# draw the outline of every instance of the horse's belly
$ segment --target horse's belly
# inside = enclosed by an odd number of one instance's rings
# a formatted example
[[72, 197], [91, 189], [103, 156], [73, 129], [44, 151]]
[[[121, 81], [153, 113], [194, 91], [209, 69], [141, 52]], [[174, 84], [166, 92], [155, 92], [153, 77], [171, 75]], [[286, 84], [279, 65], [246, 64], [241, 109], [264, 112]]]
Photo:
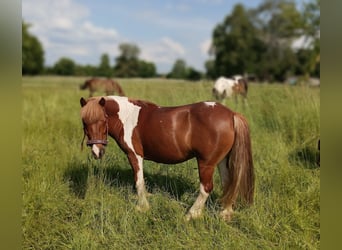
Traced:
[[159, 143], [153, 146], [148, 146], [144, 148], [144, 157], [145, 159], [154, 161], [159, 163], [172, 164], [180, 163], [190, 159], [194, 157], [194, 156], [190, 150], [183, 146], [173, 145], [168, 144], [164, 145], [161, 143]]

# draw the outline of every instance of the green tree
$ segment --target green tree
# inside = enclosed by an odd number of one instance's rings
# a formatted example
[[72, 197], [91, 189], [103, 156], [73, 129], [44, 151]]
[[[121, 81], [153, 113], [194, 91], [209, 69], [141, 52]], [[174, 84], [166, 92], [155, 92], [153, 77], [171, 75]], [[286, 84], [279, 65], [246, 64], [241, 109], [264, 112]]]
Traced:
[[138, 73], [139, 77], [147, 78], [148, 77], [155, 77], [157, 73], [156, 71], [156, 67], [154, 63], [148, 62], [143, 60], [139, 60], [139, 68]]
[[255, 9], [251, 11], [252, 20], [259, 32], [259, 36], [263, 42], [266, 49], [259, 61], [257, 69], [257, 73], [261, 79], [281, 81], [285, 80], [286, 77], [295, 73], [296, 58], [295, 53], [291, 47], [294, 40], [300, 37], [303, 24], [303, 20], [301, 14], [297, 9], [295, 2], [290, 0], [265, 0]]
[[215, 63], [214, 59], [210, 59], [205, 62], [205, 65], [206, 73], [205, 73], [207, 78], [212, 79], [216, 78], [218, 74], [216, 73], [215, 68]]
[[98, 74], [98, 67], [92, 65], [86, 64], [88, 65], [76, 65], [75, 68], [74, 74], [78, 76], [94, 76]]
[[44, 53], [43, 48], [40, 42], [34, 35], [30, 34], [28, 30], [30, 26], [30, 25], [24, 22], [22, 22], [22, 74], [27, 75], [27, 74], [32, 75], [34, 75], [42, 73], [44, 66]]
[[303, 13], [303, 23], [304, 21], [303, 33], [302, 35], [306, 38], [309, 43], [309, 47], [306, 52], [298, 51], [302, 53], [307, 53], [308, 58], [306, 62], [304, 67], [305, 69], [306, 75], [320, 76], [320, 0], [313, 0], [310, 2], [306, 2]]
[[207, 70], [209, 70], [206, 75], [217, 77], [221, 75], [226, 76], [230, 76], [236, 74], [242, 74], [246, 72], [254, 72], [256, 65], [260, 60], [260, 58], [265, 49], [263, 42], [259, 39], [258, 30], [254, 27], [249, 15], [242, 4], [236, 4], [231, 15], [227, 16], [224, 21], [216, 26], [213, 32], [212, 46], [209, 53], [213, 56], [213, 62], [208, 62], [206, 66]]
[[116, 76], [121, 77], [135, 77], [139, 75], [139, 61], [138, 57], [140, 52], [140, 49], [134, 44], [124, 43], [119, 45], [119, 49], [121, 54], [116, 58], [116, 64], [114, 68], [114, 72]]
[[185, 79], [187, 76], [187, 69], [186, 62], [182, 59], [177, 59], [174, 64], [170, 73], [169, 73], [167, 77], [170, 78], [181, 79]]
[[202, 75], [200, 71], [198, 71], [195, 69], [191, 67], [190, 66], [187, 70], [187, 75], [186, 79], [194, 81], [200, 80], [202, 77]]
[[108, 54], [104, 53], [103, 55], [102, 53], [100, 60], [100, 64], [97, 70], [97, 74], [98, 76], [111, 77], [113, 72], [113, 71], [110, 65], [110, 59]]
[[72, 59], [64, 57], [63, 57], [57, 61], [53, 67], [53, 72], [58, 75], [63, 75], [68, 76], [75, 75], [76, 64], [75, 63]]

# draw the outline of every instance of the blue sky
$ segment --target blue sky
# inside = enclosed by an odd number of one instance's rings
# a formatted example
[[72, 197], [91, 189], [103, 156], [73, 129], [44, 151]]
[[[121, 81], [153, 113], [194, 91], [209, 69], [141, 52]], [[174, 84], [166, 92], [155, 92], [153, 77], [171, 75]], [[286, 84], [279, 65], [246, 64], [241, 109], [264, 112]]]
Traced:
[[226, 15], [230, 14], [235, 4], [241, 3], [247, 8], [257, 7], [263, 0], [246, 0], [240, 1], [218, 0], [119, 0], [112, 1], [99, 0], [22, 0], [22, 19], [32, 25], [30, 32], [38, 37], [43, 45], [45, 53], [45, 64], [52, 66], [60, 57], [68, 57], [80, 64], [86, 64], [99, 65], [101, 54], [106, 53], [110, 55], [111, 65], [114, 65], [114, 58], [119, 56], [118, 45], [125, 42], [137, 44], [141, 51], [139, 58], [154, 62], [159, 73], [168, 73], [177, 58], [184, 59], [187, 65], [203, 71], [205, 61], [209, 59], [208, 50], [210, 45], [212, 32], [215, 26], [222, 21]]

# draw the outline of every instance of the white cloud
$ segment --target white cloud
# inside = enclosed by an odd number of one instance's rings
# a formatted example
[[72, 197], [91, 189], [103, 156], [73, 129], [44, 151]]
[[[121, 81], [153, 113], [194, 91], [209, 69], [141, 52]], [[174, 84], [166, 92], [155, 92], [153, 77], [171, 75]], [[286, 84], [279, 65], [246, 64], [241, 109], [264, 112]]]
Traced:
[[170, 64], [174, 62], [175, 60], [184, 56], [185, 56], [185, 50], [181, 44], [167, 37], [163, 37], [157, 41], [145, 44], [142, 44], [142, 53], [141, 57], [146, 60], [151, 61], [157, 63], [166, 63]]
[[312, 47], [312, 43], [313, 39], [309, 37], [303, 36], [302, 36], [297, 39], [293, 41], [292, 45], [291, 45], [293, 49], [303, 49], [310, 48], [311, 45]]
[[176, 11], [185, 12], [190, 10], [191, 9], [189, 5], [188, 4], [180, 3], [167, 3], [165, 6], [166, 9], [170, 11]]
[[200, 46], [200, 50], [202, 54], [203, 55], [207, 56], [209, 52], [210, 46], [211, 48], [211, 43], [212, 43], [211, 39], [208, 39], [204, 41], [200, 44], [199, 48]]
[[46, 0], [23, 0], [22, 5], [22, 15], [24, 21], [32, 24], [31, 32], [36, 35], [42, 43], [45, 51], [46, 65], [53, 65], [61, 56], [69, 57], [80, 63], [84, 63], [97, 64], [102, 53], [116, 54], [120, 38], [118, 32], [113, 28], [106, 28], [97, 26], [89, 20], [90, 10], [84, 6], [76, 3], [70, 0], [60, 0], [56, 1]]
[[165, 46], [173, 51], [179, 55], [184, 55], [185, 53], [185, 51], [181, 44], [176, 42], [171, 39], [167, 37], [163, 37], [161, 40], [161, 43], [165, 45]]
[[[204, 17], [191, 16], [185, 15], [181, 18], [167, 15], [158, 9], [130, 9], [130, 11], [122, 11], [131, 20], [135, 20], [120, 28], [126, 33], [131, 33], [131, 38], [123, 37], [115, 27], [104, 27], [97, 24], [94, 10], [87, 7], [82, 1], [66, 0], [22, 0], [22, 16], [24, 21], [33, 24], [29, 31], [37, 36], [44, 46], [46, 65], [52, 65], [62, 57], [69, 57], [81, 64], [99, 64], [101, 53], [108, 53], [113, 64], [113, 59], [119, 55], [118, 45], [125, 42], [135, 43], [141, 50], [140, 58], [155, 63], [158, 69], [164, 72], [169, 71], [176, 60], [180, 58], [185, 59], [188, 65], [202, 68], [203, 61], [208, 54], [207, 50], [210, 44], [210, 39], [200, 43], [203, 37], [207, 37], [208, 30], [212, 29], [213, 23]], [[191, 0], [179, 5], [172, 4], [168, 7], [184, 12], [193, 7], [192, 3], [198, 1], [208, 2], [220, 0]], [[153, 39], [141, 35], [141, 30], [131, 32], [138, 27], [149, 27], [149, 30], [153, 30]], [[108, 17], [108, 23], [113, 23], [120, 26], [120, 22]]]

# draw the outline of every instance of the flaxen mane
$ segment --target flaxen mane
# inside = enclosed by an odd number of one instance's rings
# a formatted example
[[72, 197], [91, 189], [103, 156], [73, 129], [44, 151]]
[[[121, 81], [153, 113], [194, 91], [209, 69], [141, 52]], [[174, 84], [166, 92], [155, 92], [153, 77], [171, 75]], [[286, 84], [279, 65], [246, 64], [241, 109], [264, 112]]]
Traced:
[[100, 97], [93, 97], [89, 99], [88, 100], [87, 105], [83, 106], [81, 110], [81, 117], [86, 123], [90, 123], [90, 124], [95, 122], [102, 118], [103, 118], [103, 112], [101, 112], [102, 108], [100, 104], [99, 106], [99, 100], [102, 98]]

